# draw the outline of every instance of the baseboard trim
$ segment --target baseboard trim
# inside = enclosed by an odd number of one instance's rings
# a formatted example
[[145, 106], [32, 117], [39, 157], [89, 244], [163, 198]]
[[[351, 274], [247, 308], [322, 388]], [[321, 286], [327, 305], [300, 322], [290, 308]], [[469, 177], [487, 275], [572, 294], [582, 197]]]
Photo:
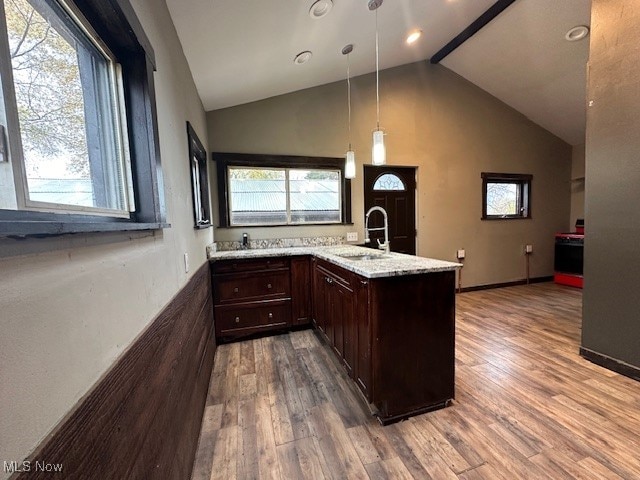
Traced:
[[594, 351], [580, 346], [579, 352], [582, 357], [592, 362], [593, 363], [637, 381], [640, 381], [640, 367], [634, 366], [622, 361]]
[[[464, 287], [460, 290], [461, 293], [475, 291], [491, 289], [509, 287], [513, 286], [526, 285], [527, 283], [526, 279], [516, 281], [490, 284], [476, 286]], [[529, 279], [529, 284], [537, 283], [541, 283], [546, 282], [553, 281], [554, 276], [544, 276], [542, 277], [537, 277]]]
[[[62, 477], [82, 480], [95, 478], [108, 479], [136, 478], [181, 480], [190, 478], [196, 452], [201, 422], [206, 400], [215, 349], [213, 330], [213, 307], [209, 267], [207, 261], [139, 335], [102, 377], [74, 407], [27, 459], [33, 465], [36, 461], [63, 466]], [[51, 479], [50, 472], [32, 470], [10, 478]]]

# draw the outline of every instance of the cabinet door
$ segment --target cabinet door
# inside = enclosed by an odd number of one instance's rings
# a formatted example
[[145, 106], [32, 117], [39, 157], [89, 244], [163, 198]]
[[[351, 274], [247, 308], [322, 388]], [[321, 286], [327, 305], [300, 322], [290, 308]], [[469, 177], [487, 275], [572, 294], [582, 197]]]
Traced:
[[314, 292], [313, 313], [313, 320], [316, 327], [322, 332], [326, 334], [326, 318], [327, 304], [326, 293], [327, 283], [325, 274], [319, 269], [316, 266], [313, 270], [313, 288]]
[[370, 287], [369, 280], [361, 277], [358, 281], [356, 288], [356, 312], [354, 321], [356, 330], [356, 356], [355, 377], [357, 385], [370, 403], [372, 399], [371, 383], [372, 375], [371, 350], [372, 342], [370, 320], [371, 322], [370, 307]]
[[353, 290], [336, 283], [336, 301], [338, 302], [337, 317], [340, 322], [340, 328], [336, 327], [336, 337], [337, 341], [341, 336], [341, 355], [350, 377], [355, 378], [356, 354], [357, 340], [356, 317], [355, 309], [356, 301]]
[[309, 323], [311, 319], [311, 262], [309, 257], [291, 258], [291, 288], [292, 310], [292, 321], [293, 325], [301, 325]]
[[328, 303], [330, 306], [330, 319], [331, 321], [329, 338], [334, 349], [340, 359], [344, 359], [344, 333], [343, 329], [344, 313], [347, 293], [344, 287], [339, 284], [331, 277], [326, 277], [329, 279], [328, 294]]

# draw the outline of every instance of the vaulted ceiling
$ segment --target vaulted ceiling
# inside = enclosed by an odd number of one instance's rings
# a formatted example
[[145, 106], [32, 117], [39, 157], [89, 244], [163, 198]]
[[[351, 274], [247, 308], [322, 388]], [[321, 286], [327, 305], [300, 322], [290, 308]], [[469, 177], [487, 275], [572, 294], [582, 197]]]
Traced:
[[[166, 0], [205, 109], [212, 110], [249, 102], [340, 80], [346, 79], [346, 58], [340, 53], [345, 44], [354, 44], [354, 51], [350, 56], [351, 74], [355, 76], [375, 71], [375, 35], [376, 13], [368, 10], [366, 0], [333, 0], [333, 8], [324, 18], [312, 19], [308, 13], [314, 0], [272, 0], [268, 1], [228, 0]], [[568, 43], [563, 36], [573, 26], [590, 24], [590, 0], [516, 0], [513, 4], [446, 58], [441, 63], [521, 112], [535, 122], [571, 144], [584, 142], [586, 65], [588, 54], [588, 39]], [[378, 10], [378, 22], [381, 69], [428, 59], [494, 4], [494, 0], [386, 0]], [[415, 29], [423, 30], [423, 35], [413, 46], [405, 43], [406, 33]], [[306, 50], [314, 54], [304, 65], [295, 65], [295, 55]]]

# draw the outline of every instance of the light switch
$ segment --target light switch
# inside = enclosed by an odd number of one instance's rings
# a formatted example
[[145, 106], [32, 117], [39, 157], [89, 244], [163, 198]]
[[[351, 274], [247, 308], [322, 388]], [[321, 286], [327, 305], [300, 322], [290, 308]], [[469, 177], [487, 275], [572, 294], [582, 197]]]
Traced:
[[466, 253], [464, 249], [458, 249], [457, 252], [457, 259], [459, 259], [460, 260], [465, 258]]
[[358, 232], [348, 232], [347, 235], [347, 241], [350, 242], [354, 242], [358, 241]]

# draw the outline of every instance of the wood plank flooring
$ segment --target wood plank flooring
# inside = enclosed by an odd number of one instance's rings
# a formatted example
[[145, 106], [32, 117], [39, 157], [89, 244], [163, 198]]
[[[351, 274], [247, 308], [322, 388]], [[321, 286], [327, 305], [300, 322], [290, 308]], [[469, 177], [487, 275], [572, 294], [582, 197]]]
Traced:
[[310, 330], [218, 347], [193, 475], [194, 480], [246, 478], [307, 479], [506, 479], [640, 479], [640, 383], [594, 365], [578, 356], [581, 315], [581, 291], [548, 283], [466, 293], [457, 296], [456, 353], [456, 399], [452, 406], [382, 428], [369, 414], [358, 393], [328, 349]]

